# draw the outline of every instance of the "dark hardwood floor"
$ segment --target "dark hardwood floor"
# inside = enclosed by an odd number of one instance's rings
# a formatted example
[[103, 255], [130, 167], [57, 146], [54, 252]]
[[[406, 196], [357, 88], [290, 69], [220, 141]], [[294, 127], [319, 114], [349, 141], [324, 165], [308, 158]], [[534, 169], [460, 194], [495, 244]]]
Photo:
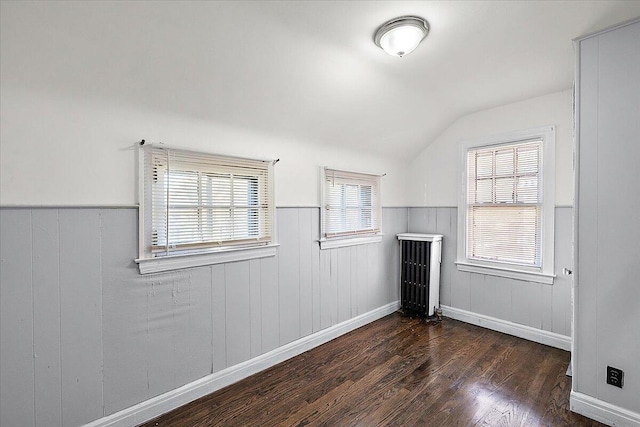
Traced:
[[395, 313], [294, 358], [175, 410], [147, 423], [145, 427], [164, 426], [434, 426], [601, 426], [601, 424], [569, 411], [570, 378], [565, 376], [570, 356], [567, 352], [446, 318], [441, 322], [427, 322]]

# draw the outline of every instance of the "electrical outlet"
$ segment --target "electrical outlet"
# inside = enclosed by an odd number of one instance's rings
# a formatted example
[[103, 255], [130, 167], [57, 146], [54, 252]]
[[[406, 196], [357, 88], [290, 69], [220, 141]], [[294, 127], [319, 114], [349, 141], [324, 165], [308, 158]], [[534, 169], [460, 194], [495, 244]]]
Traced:
[[621, 369], [612, 367], [607, 365], [607, 376], [606, 383], [621, 388], [622, 388], [624, 384], [624, 373]]

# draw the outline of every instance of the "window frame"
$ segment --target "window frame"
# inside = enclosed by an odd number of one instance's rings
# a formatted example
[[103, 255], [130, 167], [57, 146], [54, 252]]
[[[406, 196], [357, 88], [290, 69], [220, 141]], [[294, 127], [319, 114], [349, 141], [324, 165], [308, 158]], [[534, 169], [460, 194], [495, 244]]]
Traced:
[[[135, 261], [138, 265], [141, 274], [157, 273], [187, 268], [276, 256], [277, 243], [276, 238], [276, 226], [274, 194], [274, 179], [273, 162], [265, 160], [251, 159], [173, 147], [161, 143], [141, 145], [137, 153], [138, 157], [139, 241], [139, 256]], [[177, 251], [161, 256], [154, 256], [151, 238], [148, 234], [149, 221], [153, 214], [152, 203], [147, 203], [146, 183], [147, 171], [147, 165], [145, 159], [145, 151], [153, 148], [170, 150], [182, 154], [191, 154], [209, 156], [213, 158], [232, 161], [244, 160], [265, 162], [267, 166], [267, 214], [270, 218], [270, 239], [247, 243], [234, 242], [227, 245], [223, 244], [208, 245], [202, 249], [192, 248], [182, 251]], [[199, 174], [203, 173], [200, 169]]]
[[[520, 131], [460, 142], [459, 160], [459, 180], [457, 251], [457, 259], [456, 264], [459, 271], [470, 272], [548, 284], [552, 284], [555, 276], [554, 261], [555, 193], [555, 126], [547, 126], [539, 128]], [[499, 261], [480, 260], [467, 258], [467, 221], [468, 217], [467, 188], [467, 157], [470, 150], [522, 143], [534, 140], [542, 140], [542, 207], [541, 222], [541, 268]]]
[[[378, 243], [382, 241], [383, 232], [382, 227], [382, 210], [381, 179], [382, 175], [378, 174], [364, 173], [340, 169], [325, 167], [320, 167], [320, 240], [319, 238], [320, 249], [327, 249], [350, 246], [372, 243]], [[331, 236], [327, 236], [327, 215], [326, 211], [327, 201], [327, 193], [325, 185], [328, 171], [331, 171], [360, 177], [364, 180], [370, 180], [375, 186], [376, 192], [372, 191], [372, 213], [372, 217], [377, 217], [377, 231], [362, 231], [354, 230], [346, 231]]]

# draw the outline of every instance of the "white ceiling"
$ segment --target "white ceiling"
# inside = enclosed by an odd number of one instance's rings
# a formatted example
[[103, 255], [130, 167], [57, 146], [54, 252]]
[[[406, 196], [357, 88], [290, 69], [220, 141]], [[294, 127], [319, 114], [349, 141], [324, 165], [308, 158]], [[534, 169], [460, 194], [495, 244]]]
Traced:
[[[146, 109], [222, 123], [297, 141], [363, 148], [400, 159], [412, 158], [458, 118], [471, 112], [571, 88], [573, 76], [573, 38], [640, 16], [640, 1], [461, 1], [405, 2], [401, 1], [171, 2], [139, 2], [48, 2], [23, 5], [11, 15], [20, 22], [2, 33], [2, 82], [8, 84], [127, 104]], [[423, 16], [432, 29], [418, 50], [403, 58], [390, 57], [372, 43], [375, 28], [389, 19], [406, 14]]]

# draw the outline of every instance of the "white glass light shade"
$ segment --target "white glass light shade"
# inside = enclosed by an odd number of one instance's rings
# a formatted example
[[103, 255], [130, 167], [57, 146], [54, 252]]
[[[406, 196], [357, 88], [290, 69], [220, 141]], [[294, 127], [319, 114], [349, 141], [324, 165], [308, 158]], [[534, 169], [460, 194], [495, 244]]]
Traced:
[[411, 26], [405, 26], [403, 27], [397, 27], [387, 32], [381, 37], [380, 44], [383, 50], [391, 55], [395, 55], [400, 57], [413, 51], [419, 44], [423, 36], [423, 32], [418, 28]]
[[376, 32], [374, 38], [374, 42], [386, 52], [391, 55], [401, 57], [415, 50], [419, 44], [426, 36], [429, 29], [426, 21], [422, 18], [411, 16], [396, 18], [382, 25]]

